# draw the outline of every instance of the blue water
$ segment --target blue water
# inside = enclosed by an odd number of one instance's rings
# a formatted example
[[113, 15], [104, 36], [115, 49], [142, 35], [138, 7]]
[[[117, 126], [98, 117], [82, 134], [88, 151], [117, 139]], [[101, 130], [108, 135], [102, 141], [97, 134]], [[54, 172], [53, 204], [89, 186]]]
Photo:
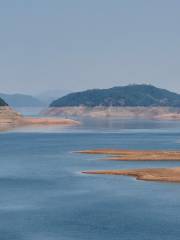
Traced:
[[32, 128], [24, 128], [0, 134], [0, 240], [120, 240], [180, 240], [180, 184], [148, 182], [138, 181], [133, 178], [120, 176], [88, 175], [80, 174], [84, 170], [107, 169], [120, 169], [150, 167], [180, 166], [180, 162], [114, 162], [102, 161], [102, 156], [81, 155], [73, 152], [78, 150], [100, 148], [147, 149], [180, 149], [180, 122], [132, 121], [107, 120], [92, 121], [85, 120], [82, 125], [72, 127]]

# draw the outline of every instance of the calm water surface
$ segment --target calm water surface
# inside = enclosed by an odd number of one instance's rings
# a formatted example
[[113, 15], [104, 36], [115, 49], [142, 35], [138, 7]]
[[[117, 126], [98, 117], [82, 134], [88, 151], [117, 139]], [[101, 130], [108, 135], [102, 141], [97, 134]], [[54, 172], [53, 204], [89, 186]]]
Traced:
[[82, 125], [73, 127], [31, 128], [18, 129], [14, 131], [0, 134], [0, 239], [5, 240], [117, 240], [180, 240], [180, 184], [162, 183], [138, 181], [132, 178], [120, 176], [86, 175], [80, 173], [84, 170], [107, 169], [124, 169], [128, 168], [180, 166], [179, 162], [158, 162], [154, 163], [148, 162], [110, 162], [101, 160], [101, 156], [81, 155], [72, 152], [77, 150], [101, 148], [148, 149], [180, 149], [180, 122], [171, 122], [100, 120], [95, 121], [85, 120]]

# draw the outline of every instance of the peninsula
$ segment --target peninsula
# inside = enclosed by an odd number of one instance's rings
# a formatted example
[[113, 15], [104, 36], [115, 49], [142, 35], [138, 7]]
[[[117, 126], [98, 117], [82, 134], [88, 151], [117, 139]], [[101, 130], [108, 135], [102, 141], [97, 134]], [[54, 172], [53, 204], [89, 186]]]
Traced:
[[39, 118], [25, 117], [20, 114], [10, 107], [1, 99], [0, 100], [0, 131], [4, 131], [17, 127], [19, 127], [31, 125], [72, 125], [79, 124], [79, 122], [74, 120], [59, 118]]

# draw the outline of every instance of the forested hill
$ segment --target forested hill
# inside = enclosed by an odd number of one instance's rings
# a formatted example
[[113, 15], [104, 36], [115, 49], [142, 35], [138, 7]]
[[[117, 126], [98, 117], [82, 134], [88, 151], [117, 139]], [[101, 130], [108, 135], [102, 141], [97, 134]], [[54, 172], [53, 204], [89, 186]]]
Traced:
[[180, 107], [180, 94], [174, 93], [167, 90], [158, 88], [151, 85], [137, 85], [133, 84], [135, 85], [131, 85], [120, 87], [115, 87], [108, 89], [96, 89], [79, 92], [69, 94], [56, 100], [51, 103], [50, 107], [57, 107], [80, 106], [85, 106], [89, 107], [102, 106], [129, 106], [133, 107], [138, 106], [163, 106]]
[[5, 106], [9, 105], [1, 98], [0, 99], [0, 107]]

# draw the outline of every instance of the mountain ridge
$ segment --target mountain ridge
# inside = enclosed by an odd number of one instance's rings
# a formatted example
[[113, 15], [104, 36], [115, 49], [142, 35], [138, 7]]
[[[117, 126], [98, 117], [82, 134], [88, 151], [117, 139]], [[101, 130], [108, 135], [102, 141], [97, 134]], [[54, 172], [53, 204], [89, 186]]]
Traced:
[[6, 101], [8, 105], [12, 106], [13, 107], [40, 107], [45, 105], [44, 103], [37, 98], [34, 97], [30, 95], [22, 94], [19, 93], [11, 94], [0, 93], [0, 97]]
[[180, 94], [160, 88], [158, 88], [152, 85], [140, 84], [133, 84], [125, 86], [115, 87], [107, 89], [93, 89], [80, 92], [71, 93], [64, 96], [54, 101], [50, 105], [50, 107], [73, 107], [81, 106], [92, 107], [103, 106], [108, 107], [112, 106], [131, 107], [143, 106], [144, 107], [161, 106], [180, 107]]

